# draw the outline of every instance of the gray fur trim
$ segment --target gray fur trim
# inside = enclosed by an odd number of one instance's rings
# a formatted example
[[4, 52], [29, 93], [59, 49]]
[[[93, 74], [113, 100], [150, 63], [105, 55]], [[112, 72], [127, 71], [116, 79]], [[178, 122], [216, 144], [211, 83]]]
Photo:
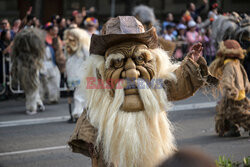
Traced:
[[154, 27], [156, 27], [157, 32], [159, 32], [161, 28], [160, 29], [159, 23], [156, 19], [153, 8], [151, 8], [147, 6], [143, 5], [138, 5], [140, 6], [137, 6], [133, 9], [132, 14], [132, 15], [137, 17], [142, 23], [143, 24], [147, 23], [151, 23]]

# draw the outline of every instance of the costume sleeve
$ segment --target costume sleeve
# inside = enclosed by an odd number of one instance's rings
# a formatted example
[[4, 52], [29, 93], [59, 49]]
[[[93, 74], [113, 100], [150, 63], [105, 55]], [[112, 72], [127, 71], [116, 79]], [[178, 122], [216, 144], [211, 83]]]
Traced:
[[222, 79], [221, 79], [220, 83], [223, 90], [224, 95], [231, 99], [233, 99], [237, 98], [239, 93], [238, 90], [235, 85], [235, 77], [237, 77], [235, 73], [232, 65], [230, 64], [232, 63], [227, 63], [224, 68], [223, 71]]
[[73, 152], [80, 153], [86, 156], [91, 157], [93, 152], [92, 147], [95, 143], [96, 138], [96, 134], [97, 130], [91, 125], [87, 117], [87, 112], [85, 109], [82, 114], [78, 120], [76, 124], [76, 126], [72, 135], [69, 140], [68, 144], [71, 148]]
[[176, 80], [165, 80], [163, 84], [163, 86], [167, 93], [168, 99], [168, 100], [172, 101], [181, 100], [187, 98], [191, 96], [202, 86], [203, 86], [207, 79], [208, 73], [207, 63], [203, 57], [200, 57], [197, 62], [195, 62], [187, 56], [184, 60], [179, 68], [174, 71], [174, 72], [176, 76]]

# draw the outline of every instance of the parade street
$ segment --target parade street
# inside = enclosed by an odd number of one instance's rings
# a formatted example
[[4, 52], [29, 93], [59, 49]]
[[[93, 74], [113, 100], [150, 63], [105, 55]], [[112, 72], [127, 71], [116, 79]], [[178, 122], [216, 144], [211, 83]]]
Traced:
[[[75, 124], [66, 122], [69, 118], [68, 109], [67, 98], [61, 98], [59, 104], [50, 105], [46, 105], [46, 111], [32, 116], [25, 115], [25, 102], [23, 98], [0, 101], [0, 167], [72, 167], [87, 167], [92, 165], [90, 159], [80, 154], [72, 153], [70, 149], [67, 145], [68, 140], [73, 131]], [[168, 116], [175, 126], [175, 131], [174, 133], [177, 139], [178, 148], [189, 147], [194, 147], [200, 149], [214, 158], [217, 159], [219, 155], [225, 156], [234, 160], [239, 161], [243, 159], [243, 157], [250, 155], [250, 138], [247, 133], [242, 131], [242, 136], [234, 138], [219, 138], [214, 131], [214, 121], [216, 100], [209, 96], [198, 92], [195, 96], [183, 101], [175, 102], [175, 106], [168, 112]]]

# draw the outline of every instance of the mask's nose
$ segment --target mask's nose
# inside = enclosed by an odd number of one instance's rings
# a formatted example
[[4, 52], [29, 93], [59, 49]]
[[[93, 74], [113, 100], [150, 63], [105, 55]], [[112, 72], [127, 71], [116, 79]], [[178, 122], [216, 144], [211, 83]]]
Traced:
[[126, 78], [137, 79], [140, 75], [140, 73], [137, 69], [136, 71], [136, 66], [132, 59], [130, 58], [128, 58], [126, 62], [124, 67], [124, 71], [122, 73], [122, 78]]

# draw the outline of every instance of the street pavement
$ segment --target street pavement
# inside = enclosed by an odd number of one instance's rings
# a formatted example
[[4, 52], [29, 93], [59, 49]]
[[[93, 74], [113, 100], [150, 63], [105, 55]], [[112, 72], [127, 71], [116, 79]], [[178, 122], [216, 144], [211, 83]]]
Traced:
[[[91, 166], [90, 159], [79, 154], [72, 153], [70, 149], [66, 144], [76, 124], [68, 123], [67, 120], [69, 118], [67, 100], [66, 98], [61, 98], [59, 104], [51, 105], [46, 105], [46, 111], [33, 116], [29, 116], [25, 114], [25, 102], [23, 98], [18, 98], [0, 102], [0, 167], [85, 167]], [[245, 156], [250, 156], [250, 138], [247, 132], [242, 132], [242, 137], [232, 138], [219, 138], [214, 131], [214, 122], [216, 99], [199, 91], [192, 97], [188, 99], [180, 101], [174, 103], [174, 107], [168, 111], [168, 117], [172, 122], [175, 129], [174, 133], [176, 137], [178, 148], [193, 147], [201, 150], [216, 159], [221, 155], [233, 158], [235, 160], [240, 160]]]

